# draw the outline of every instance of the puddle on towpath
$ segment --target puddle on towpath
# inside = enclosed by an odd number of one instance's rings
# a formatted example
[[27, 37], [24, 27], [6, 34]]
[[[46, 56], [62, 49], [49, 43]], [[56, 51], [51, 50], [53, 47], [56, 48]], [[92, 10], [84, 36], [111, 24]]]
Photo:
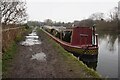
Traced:
[[34, 31], [30, 34], [28, 35], [30, 36], [37, 36], [37, 35], [35, 31]]
[[32, 56], [31, 60], [35, 59], [39, 61], [46, 61], [46, 57], [45, 53], [41, 52], [33, 55]]
[[32, 33], [31, 33], [27, 36], [26, 37], [25, 41], [23, 41], [19, 44], [26, 46], [31, 46], [37, 44], [41, 44], [41, 41], [37, 40], [39, 39], [39, 35], [38, 37], [36, 32], [34, 31], [36, 30], [33, 30]]
[[33, 51], [32, 48], [29, 48], [30, 51]]

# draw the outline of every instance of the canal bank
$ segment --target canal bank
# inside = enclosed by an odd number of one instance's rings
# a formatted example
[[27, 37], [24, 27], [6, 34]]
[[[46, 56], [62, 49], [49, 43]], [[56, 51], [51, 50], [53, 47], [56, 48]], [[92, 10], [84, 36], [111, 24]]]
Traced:
[[[14, 31], [8, 32], [10, 33], [5, 35], [4, 34], [1, 36], [5, 36], [3, 37], [7, 39], [2, 39], [6, 41], [3, 41], [7, 43], [7, 47], [9, 45], [9, 47], [5, 50], [7, 51], [4, 51], [4, 47], [2, 47], [2, 62], [0, 62], [1, 64], [2, 69], [1, 67], [2, 71], [1, 69], [2, 73], [2, 77], [7, 74], [7, 72], [10, 67], [12, 61], [16, 54], [18, 49], [18, 45], [21, 40], [24, 40], [25, 35], [26, 35], [31, 32], [31, 28], [27, 29], [24, 27], [23, 26], [21, 32], [18, 32], [20, 33], [16, 35], [16, 33], [15, 31], [18, 31], [16, 29], [12, 30]], [[5, 37], [8, 35], [9, 35], [12, 34], [12, 37], [9, 37], [9, 39]], [[10, 31], [12, 29], [8, 30]], [[5, 45], [4, 42], [3, 45]], [[12, 38], [15, 37], [14, 39]], [[14, 33], [15, 35], [13, 35]], [[8, 44], [9, 42], [10, 44]]]
[[[10, 65], [9, 70], [8, 70], [6, 75], [2, 76], [5, 78], [100, 78], [99, 74], [93, 70], [91, 69], [90, 69], [80, 61], [72, 55], [66, 51], [59, 45], [54, 41], [48, 37], [45, 33], [40, 30], [38, 30], [36, 35], [36, 30], [35, 33], [32, 33], [27, 36], [25, 41], [19, 44], [18, 45], [18, 49], [14, 57], [10, 63]], [[34, 41], [36, 43], [36, 41], [40, 42], [40, 44], [32, 44]], [[31, 44], [32, 45], [26, 45], [30, 43], [28, 43], [27, 41], [28, 41], [32, 42], [29, 44]], [[33, 35], [32, 36], [32, 37], [29, 36]], [[35, 39], [32, 38], [34, 37]], [[22, 44], [23, 43], [25, 44]]]

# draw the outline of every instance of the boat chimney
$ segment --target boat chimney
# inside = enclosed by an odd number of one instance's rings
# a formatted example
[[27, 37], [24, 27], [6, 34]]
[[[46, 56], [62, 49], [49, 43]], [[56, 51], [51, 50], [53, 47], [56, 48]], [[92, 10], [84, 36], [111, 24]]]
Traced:
[[95, 45], [95, 30], [96, 24], [94, 24], [92, 28], [92, 45]]

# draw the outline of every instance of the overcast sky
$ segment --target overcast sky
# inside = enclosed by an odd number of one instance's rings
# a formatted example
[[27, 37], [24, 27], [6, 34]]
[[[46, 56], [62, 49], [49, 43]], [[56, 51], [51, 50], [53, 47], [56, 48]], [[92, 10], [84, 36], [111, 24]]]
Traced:
[[43, 20], [48, 19], [52, 19], [54, 21], [58, 21], [71, 22], [75, 20], [80, 20], [88, 18], [92, 13], [98, 12], [102, 12], [106, 14], [108, 14], [110, 10], [119, 5], [118, 4], [118, 3], [120, 0], [98, 0], [100, 1], [96, 0], [88, 0], [90, 1], [86, 0], [26, 0], [27, 4], [27, 12], [29, 16], [29, 20], [45, 21]]

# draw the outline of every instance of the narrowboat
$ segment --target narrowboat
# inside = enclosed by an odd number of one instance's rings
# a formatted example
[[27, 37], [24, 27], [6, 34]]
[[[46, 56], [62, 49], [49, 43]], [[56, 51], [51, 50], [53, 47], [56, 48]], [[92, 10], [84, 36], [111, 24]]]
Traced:
[[95, 61], [98, 54], [98, 39], [97, 35], [98, 36], [95, 32], [95, 26], [91, 27], [85, 27], [75, 26], [71, 28], [62, 27], [48, 26], [44, 26], [42, 30], [47, 34], [54, 40], [58, 43], [66, 50], [72, 53], [76, 56], [79, 57], [81, 56], [88, 59], [88, 58], [93, 59], [95, 59]]

